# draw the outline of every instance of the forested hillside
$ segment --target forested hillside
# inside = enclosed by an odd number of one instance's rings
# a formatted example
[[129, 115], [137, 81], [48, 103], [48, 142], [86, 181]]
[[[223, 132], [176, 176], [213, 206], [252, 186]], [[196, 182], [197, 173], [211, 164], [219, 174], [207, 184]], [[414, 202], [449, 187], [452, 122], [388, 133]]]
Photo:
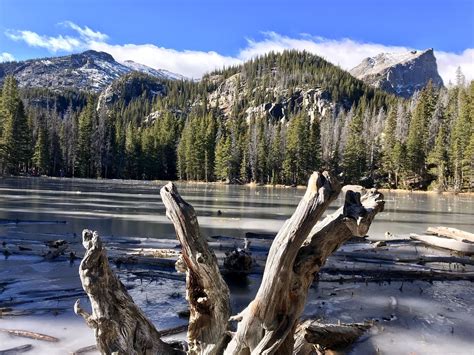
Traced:
[[271, 53], [238, 66], [210, 73], [198, 82], [164, 80], [133, 72], [120, 78], [99, 94], [80, 92], [72, 88], [68, 92], [43, 89], [19, 89], [12, 77], [5, 78], [0, 101], [1, 150], [1, 166], [3, 174], [37, 174], [96, 178], [167, 179], [266, 183], [295, 185], [305, 182], [310, 172], [325, 167], [341, 174], [345, 181], [402, 188], [472, 189], [474, 182], [474, 118], [474, 83], [464, 83], [461, 73], [455, 87], [437, 89], [430, 85], [411, 99], [401, 99], [372, 88], [321, 58], [304, 52], [289, 51], [279, 54]]

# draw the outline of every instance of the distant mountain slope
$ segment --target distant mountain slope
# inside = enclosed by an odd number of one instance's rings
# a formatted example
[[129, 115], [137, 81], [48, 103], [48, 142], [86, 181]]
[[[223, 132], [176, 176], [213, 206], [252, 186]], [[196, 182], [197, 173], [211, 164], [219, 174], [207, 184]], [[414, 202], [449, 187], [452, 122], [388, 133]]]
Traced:
[[351, 74], [370, 85], [396, 95], [404, 97], [410, 97], [417, 91], [421, 90], [431, 80], [435, 86], [443, 86], [443, 82], [438, 72], [437, 68], [436, 59], [432, 48], [424, 51], [412, 51], [401, 53], [382, 53], [374, 57], [370, 57], [365, 59], [357, 66], [350, 71]]
[[18, 82], [20, 87], [35, 88], [46, 88], [54, 90], [73, 89], [96, 92], [100, 92], [113, 82], [114, 80], [131, 71], [138, 71], [143, 72], [161, 79], [181, 79], [181, 76], [162, 70], [156, 70], [146, 66], [133, 62], [119, 63], [108, 53], [90, 50], [83, 53], [51, 58], [35, 59], [19, 62], [0, 63], [0, 85], [5, 76], [10, 74], [14, 75]]
[[160, 78], [171, 80], [184, 80], [188, 79], [185, 76], [162, 69], [157, 70], [148, 66], [135, 62], [131, 60], [127, 60], [121, 63], [134, 71], [138, 71], [155, 77]]

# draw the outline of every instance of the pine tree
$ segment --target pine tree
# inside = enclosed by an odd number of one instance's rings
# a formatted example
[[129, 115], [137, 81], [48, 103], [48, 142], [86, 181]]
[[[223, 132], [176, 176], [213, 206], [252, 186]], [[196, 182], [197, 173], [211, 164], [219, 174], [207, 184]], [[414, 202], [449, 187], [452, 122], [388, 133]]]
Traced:
[[432, 84], [430, 82], [427, 87], [422, 90], [421, 94], [416, 106], [410, 123], [407, 141], [407, 155], [410, 171], [419, 176], [424, 177], [425, 169], [425, 161], [427, 153], [427, 145], [429, 121], [431, 118], [434, 110], [436, 98]]
[[31, 130], [25, 112], [22, 100], [20, 98], [17, 83], [13, 76], [6, 76], [4, 83], [0, 103], [0, 121], [2, 124], [0, 146], [0, 154], [3, 170], [9, 173], [16, 174], [27, 170], [28, 164], [31, 158], [32, 153], [31, 146]]
[[299, 113], [290, 120], [286, 138], [286, 142], [285, 157], [283, 163], [283, 169], [286, 181], [292, 185], [294, 185], [305, 182], [309, 174], [310, 158], [309, 139], [310, 135], [309, 122], [309, 118], [301, 113]]
[[125, 138], [125, 153], [126, 159], [125, 176], [129, 179], [140, 179], [142, 176], [140, 168], [140, 160], [141, 150], [140, 143], [141, 139], [139, 131], [134, 126], [131, 121], [127, 127]]
[[389, 184], [392, 184], [392, 176], [397, 168], [395, 164], [393, 152], [394, 147], [396, 143], [396, 138], [395, 138], [397, 122], [396, 112], [395, 109], [391, 109], [388, 114], [383, 133], [383, 142], [382, 163], [384, 171], [388, 173], [388, 180]]
[[283, 156], [282, 152], [284, 151], [282, 146], [282, 142], [281, 121], [276, 126], [271, 143], [269, 155], [269, 165], [271, 176], [271, 183], [276, 184], [281, 182], [281, 172], [282, 166]]
[[446, 131], [443, 123], [439, 129], [438, 134], [436, 138], [434, 148], [430, 153], [427, 160], [429, 164], [435, 165], [430, 171], [432, 173], [436, 176], [436, 189], [443, 191], [446, 189], [446, 174], [448, 163], [447, 138]]
[[321, 169], [322, 156], [321, 141], [321, 137], [320, 124], [319, 117], [315, 117], [311, 123], [310, 127], [309, 146], [309, 171], [315, 171]]
[[33, 158], [33, 162], [39, 174], [43, 174], [48, 175], [50, 168], [50, 158], [49, 145], [50, 145], [47, 128], [42, 124], [38, 129], [38, 136], [35, 145]]
[[465, 156], [468, 152], [467, 148], [470, 144], [472, 125], [471, 121], [472, 117], [471, 108], [471, 96], [474, 100], [474, 82], [471, 82], [469, 89], [459, 88], [459, 94], [458, 113], [452, 123], [450, 146], [450, 158], [453, 171], [454, 185], [454, 189], [458, 191], [462, 189], [469, 175], [470, 165], [470, 161], [469, 156]]
[[94, 127], [95, 115], [95, 101], [92, 96], [90, 96], [85, 107], [82, 111], [79, 117], [78, 130], [78, 143], [76, 169], [80, 177], [92, 177], [93, 170], [92, 157], [93, 159], [92, 143], [92, 139]]
[[230, 171], [231, 149], [231, 141], [229, 136], [225, 137], [226, 136], [221, 136], [218, 140], [216, 145], [215, 158], [215, 175], [218, 180], [230, 181]]
[[349, 127], [349, 134], [344, 153], [342, 164], [346, 178], [346, 182], [358, 183], [365, 173], [367, 169], [366, 162], [366, 145], [363, 136], [363, 123], [362, 116], [359, 111], [352, 120]]

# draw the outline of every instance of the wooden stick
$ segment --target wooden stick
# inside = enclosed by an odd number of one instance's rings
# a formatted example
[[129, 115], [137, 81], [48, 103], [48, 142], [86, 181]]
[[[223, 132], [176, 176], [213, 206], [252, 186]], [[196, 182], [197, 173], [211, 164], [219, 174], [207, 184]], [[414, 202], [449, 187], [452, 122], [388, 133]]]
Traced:
[[24, 345], [23, 345], [8, 349], [4, 350], [0, 350], [0, 355], [16, 355], [16, 354], [30, 351], [33, 347], [31, 344], [26, 344]]
[[15, 336], [27, 338], [44, 341], [51, 342], [59, 342], [58, 338], [43, 334], [35, 332], [25, 330], [21, 330], [9, 329], [0, 328], [0, 332], [8, 333], [9, 334]]

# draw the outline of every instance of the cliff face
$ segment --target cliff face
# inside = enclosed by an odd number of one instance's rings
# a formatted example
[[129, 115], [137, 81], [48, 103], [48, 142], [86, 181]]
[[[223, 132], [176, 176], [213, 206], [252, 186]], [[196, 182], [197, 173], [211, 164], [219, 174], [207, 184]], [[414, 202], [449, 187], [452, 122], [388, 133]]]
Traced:
[[352, 75], [370, 85], [396, 95], [404, 97], [409, 97], [427, 85], [430, 79], [435, 86], [443, 86], [443, 82], [438, 72], [436, 59], [432, 48], [424, 51], [413, 51], [402, 53], [382, 53], [374, 57], [370, 57], [365, 59], [357, 66], [350, 71]]

